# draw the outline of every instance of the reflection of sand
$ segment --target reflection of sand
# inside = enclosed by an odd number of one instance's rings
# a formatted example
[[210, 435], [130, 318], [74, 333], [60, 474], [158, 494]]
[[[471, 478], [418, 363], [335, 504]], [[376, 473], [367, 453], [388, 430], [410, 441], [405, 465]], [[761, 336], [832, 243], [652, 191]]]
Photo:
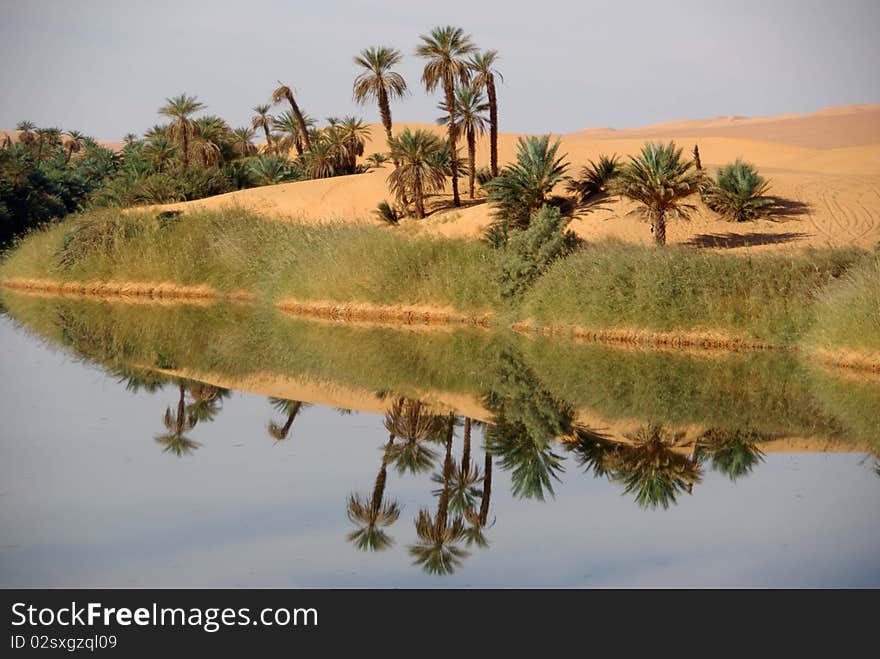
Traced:
[[[562, 152], [567, 153], [572, 173], [601, 153], [634, 154], [646, 139], [675, 139], [688, 155], [696, 142], [708, 170], [741, 156], [754, 163], [771, 182], [771, 193], [787, 201], [786, 208], [776, 221], [733, 224], [720, 220], [699, 203], [691, 222], [672, 222], [668, 230], [668, 241], [729, 249], [741, 248], [775, 250], [829, 245], [873, 248], [880, 240], [880, 105], [836, 107], [809, 115], [681, 121], [628, 130], [591, 129], [563, 136]], [[367, 174], [257, 188], [191, 202], [170, 205], [166, 208], [214, 208], [238, 204], [269, 216], [297, 218], [308, 221], [343, 219], [376, 222], [373, 212], [380, 201], [390, 198], [385, 181], [391, 165]], [[627, 216], [632, 206], [613, 200], [576, 217], [571, 228], [587, 239], [613, 237], [632, 242], [649, 242], [651, 237], [646, 225], [634, 216]], [[424, 221], [404, 220], [411, 230], [451, 237], [478, 237], [491, 218], [487, 205], [482, 203], [458, 209], [437, 211]], [[503, 164], [514, 157], [516, 135], [499, 135], [499, 158]], [[381, 126], [372, 126], [372, 140], [366, 145], [366, 154], [385, 149]], [[478, 144], [478, 166], [488, 163], [488, 141], [484, 136]], [[449, 203], [449, 193], [429, 203], [430, 208]], [[419, 127], [437, 131], [441, 128], [425, 125]]]
[[[261, 395], [377, 414], [383, 414], [389, 410], [397, 395], [393, 393], [381, 399], [375, 392], [326, 381], [287, 378], [267, 373], [256, 373], [244, 378], [230, 379], [214, 374], [183, 370], [159, 370], [166, 375], [196, 380], [224, 388]], [[491, 421], [492, 415], [478, 395], [438, 391], [417, 390], [406, 393], [408, 397], [422, 400], [434, 413], [445, 414], [450, 412], [485, 422]], [[779, 436], [761, 444], [760, 449], [767, 453], [832, 452], [869, 452], [868, 445], [852, 441], [814, 437], [783, 437]], [[616, 442], [631, 443], [625, 436], [633, 433], [646, 422], [638, 419], [622, 419], [605, 417], [585, 407], [576, 412], [576, 422]], [[689, 455], [693, 450], [693, 440], [707, 428], [696, 425], [680, 425], [673, 429], [685, 433], [673, 450]]]

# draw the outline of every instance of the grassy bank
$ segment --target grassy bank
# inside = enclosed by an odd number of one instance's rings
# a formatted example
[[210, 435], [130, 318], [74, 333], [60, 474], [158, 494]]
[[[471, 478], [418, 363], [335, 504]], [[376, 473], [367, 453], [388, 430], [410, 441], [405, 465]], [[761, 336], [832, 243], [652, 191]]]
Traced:
[[503, 299], [499, 253], [479, 242], [406, 236], [392, 229], [366, 225], [311, 225], [265, 220], [243, 210], [225, 210], [168, 218], [149, 213], [101, 213], [73, 218], [28, 237], [7, 255], [2, 267], [3, 279], [48, 279], [60, 282], [171, 282], [183, 286], [206, 286], [224, 295], [248, 291], [260, 302], [275, 303], [285, 300], [442, 308], [469, 314], [495, 313], [499, 323], [523, 321], [560, 330], [583, 328], [597, 331], [711, 333], [744, 341], [777, 346], [803, 345], [827, 351], [853, 351], [868, 355], [880, 352], [880, 266], [877, 256], [853, 250], [827, 250], [785, 255], [740, 255], [672, 247], [662, 249], [609, 242], [587, 245], [552, 264], [522, 295]]

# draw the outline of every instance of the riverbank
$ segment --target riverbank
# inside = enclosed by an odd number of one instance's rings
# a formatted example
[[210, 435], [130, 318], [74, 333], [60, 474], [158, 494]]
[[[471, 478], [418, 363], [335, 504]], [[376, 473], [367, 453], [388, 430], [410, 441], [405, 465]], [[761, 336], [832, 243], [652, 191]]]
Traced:
[[239, 208], [184, 216], [107, 212], [76, 217], [30, 235], [5, 257], [2, 269], [3, 286], [67, 294], [109, 296], [145, 296], [163, 300], [230, 299], [275, 306], [287, 312], [331, 319], [413, 324], [476, 324], [615, 342], [719, 348], [795, 349], [818, 355], [825, 361], [866, 369], [880, 369], [880, 261], [876, 254], [855, 250], [826, 249], [786, 254], [739, 255], [684, 247], [653, 248], [610, 241], [590, 243], [555, 263], [518, 298], [502, 298], [499, 253], [481, 242], [408, 235], [391, 227], [334, 224], [314, 225], [266, 220]]

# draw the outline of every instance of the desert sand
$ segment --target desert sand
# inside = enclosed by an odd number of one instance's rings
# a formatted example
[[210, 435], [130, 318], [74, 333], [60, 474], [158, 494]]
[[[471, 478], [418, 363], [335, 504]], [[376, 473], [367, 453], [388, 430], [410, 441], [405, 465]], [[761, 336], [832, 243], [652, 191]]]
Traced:
[[[724, 249], [798, 249], [827, 246], [873, 248], [880, 242], [880, 105], [861, 105], [830, 108], [812, 114], [749, 118], [735, 117], [670, 122], [633, 130], [589, 129], [561, 136], [561, 153], [567, 154], [570, 174], [576, 175], [582, 165], [602, 154], [630, 155], [638, 152], [645, 140], [674, 140], [688, 153], [698, 143], [704, 167], [709, 170], [741, 157], [755, 164], [771, 184], [771, 194], [786, 202], [785, 212], [772, 218], [748, 223], [730, 223], [719, 218], [695, 199], [697, 208], [690, 221], [672, 221], [668, 228], [668, 242]], [[379, 201], [391, 198], [386, 185], [390, 165], [366, 174], [277, 185], [239, 191], [202, 200], [160, 207], [167, 209], [209, 209], [232, 205], [246, 207], [269, 217], [307, 221], [378, 221], [373, 214]], [[478, 238], [491, 220], [491, 211], [481, 198], [474, 202], [467, 199], [467, 182], [461, 181], [463, 208], [451, 209], [451, 190], [430, 199], [428, 219], [403, 221], [411, 229], [445, 237]], [[646, 223], [631, 213], [632, 205], [613, 199], [594, 207], [580, 209], [570, 227], [585, 239], [617, 238], [629, 242], [649, 243], [652, 239]], [[499, 160], [502, 165], [514, 158], [517, 134], [499, 134]], [[375, 125], [365, 151], [367, 155], [386, 148], [381, 126]], [[488, 139], [485, 135], [478, 143], [477, 166], [488, 165]], [[406, 126], [443, 132], [438, 126], [395, 123], [395, 133]]]

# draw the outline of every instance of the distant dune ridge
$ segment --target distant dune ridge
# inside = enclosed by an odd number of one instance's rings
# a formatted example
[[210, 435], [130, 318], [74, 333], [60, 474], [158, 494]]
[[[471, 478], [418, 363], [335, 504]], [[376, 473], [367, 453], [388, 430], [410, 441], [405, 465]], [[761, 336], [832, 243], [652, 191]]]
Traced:
[[[797, 249], [826, 246], [874, 248], [880, 241], [880, 105], [855, 105], [828, 108], [811, 114], [747, 118], [734, 116], [669, 122], [633, 129], [592, 128], [561, 136], [561, 153], [567, 153], [571, 175], [577, 174], [581, 166], [603, 154], [631, 155], [637, 152], [646, 140], [675, 140], [687, 155], [698, 143], [704, 167], [709, 170], [740, 157], [755, 164], [771, 184], [770, 194], [780, 198], [785, 205], [776, 218], [744, 223], [724, 222], [697, 201], [698, 209], [690, 221], [672, 221], [668, 227], [667, 242], [730, 249]], [[304, 221], [378, 221], [373, 214], [379, 201], [392, 199], [385, 181], [392, 168], [390, 164], [366, 174], [298, 182], [238, 191], [201, 200], [163, 206], [168, 209], [214, 208], [238, 204], [270, 217], [295, 218]], [[412, 229], [450, 237], [473, 238], [480, 237], [491, 219], [491, 209], [484, 203], [470, 204], [463, 194], [464, 208], [451, 209], [451, 189], [430, 200], [429, 217], [422, 221], [404, 220], [403, 225], [419, 225]], [[628, 214], [633, 206], [615, 199], [578, 213], [570, 227], [585, 239], [614, 237], [629, 242], [651, 242], [649, 228], [637, 217]], [[518, 135], [499, 134], [499, 164], [512, 160]], [[372, 125], [364, 155], [386, 150], [382, 125]], [[489, 165], [488, 136], [483, 136], [478, 143], [477, 166]], [[442, 134], [445, 129], [433, 125], [396, 123], [395, 134], [407, 126], [427, 129]]]

